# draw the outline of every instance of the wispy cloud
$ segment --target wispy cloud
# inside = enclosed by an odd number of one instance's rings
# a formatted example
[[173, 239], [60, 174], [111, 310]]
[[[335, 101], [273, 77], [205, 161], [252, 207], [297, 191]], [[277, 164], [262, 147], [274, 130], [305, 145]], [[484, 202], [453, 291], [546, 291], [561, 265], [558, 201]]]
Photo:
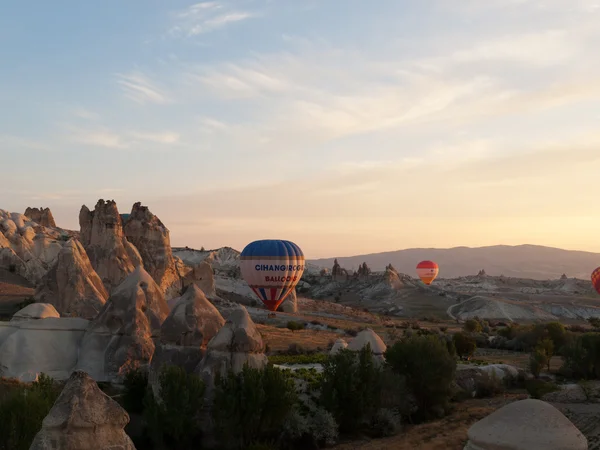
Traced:
[[137, 131], [116, 131], [107, 127], [100, 126], [92, 127], [79, 127], [67, 125], [69, 139], [73, 142], [96, 147], [101, 147], [113, 149], [141, 149], [148, 150], [148, 148], [139, 144], [155, 144], [159, 146], [174, 145], [178, 143], [180, 138], [179, 133], [169, 131], [161, 132]]
[[19, 136], [0, 134], [0, 151], [12, 152], [17, 149], [22, 149], [37, 150], [46, 151], [51, 149], [51, 146], [46, 143], [33, 139]]
[[135, 102], [143, 105], [148, 103], [165, 104], [170, 102], [170, 100], [166, 94], [160, 89], [146, 76], [140, 73], [134, 72], [135, 73], [123, 74], [117, 74], [117, 81], [126, 97]]
[[211, 1], [213, 2], [203, 2], [192, 5], [185, 9], [174, 14], [174, 21], [175, 25], [169, 30], [169, 34], [173, 36], [181, 36], [188, 37], [207, 33], [224, 27], [231, 24], [247, 20], [258, 16], [258, 14], [232, 8], [223, 2]]

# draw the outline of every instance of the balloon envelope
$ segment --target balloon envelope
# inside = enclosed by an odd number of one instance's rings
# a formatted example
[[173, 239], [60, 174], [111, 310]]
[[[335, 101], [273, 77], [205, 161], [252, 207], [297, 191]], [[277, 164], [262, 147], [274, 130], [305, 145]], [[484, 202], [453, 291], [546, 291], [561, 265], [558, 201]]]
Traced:
[[600, 294], [600, 266], [593, 271], [593, 272], [591, 276], [592, 283], [597, 292]]
[[259, 240], [248, 244], [241, 253], [241, 274], [250, 287], [269, 310], [275, 311], [278, 307], [292, 291], [301, 279], [305, 265], [304, 255], [301, 249], [292, 242], [284, 240]]
[[434, 280], [437, 276], [439, 272], [439, 267], [435, 262], [426, 260], [428, 261], [422, 261], [416, 266], [417, 273], [420, 278], [426, 285], [430, 285]]

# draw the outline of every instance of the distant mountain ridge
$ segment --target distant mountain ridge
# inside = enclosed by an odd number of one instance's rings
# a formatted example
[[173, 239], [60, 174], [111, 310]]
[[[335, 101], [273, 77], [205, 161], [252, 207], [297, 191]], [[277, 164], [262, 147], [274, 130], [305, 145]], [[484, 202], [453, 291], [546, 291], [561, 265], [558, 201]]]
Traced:
[[[482, 269], [489, 275], [526, 278], [541, 280], [558, 278], [564, 273], [570, 278], [589, 279], [593, 270], [600, 265], [600, 253], [571, 250], [543, 246], [523, 244], [514, 246], [502, 245], [479, 247], [457, 247], [444, 249], [434, 248], [417, 248], [337, 258], [340, 265], [347, 269], [355, 269], [364, 262], [374, 271], [382, 271], [390, 262], [397, 271], [416, 277], [415, 266], [422, 260], [434, 260], [440, 267], [439, 278], [450, 278], [477, 274]], [[335, 258], [322, 258], [308, 261], [313, 264], [331, 269]]]

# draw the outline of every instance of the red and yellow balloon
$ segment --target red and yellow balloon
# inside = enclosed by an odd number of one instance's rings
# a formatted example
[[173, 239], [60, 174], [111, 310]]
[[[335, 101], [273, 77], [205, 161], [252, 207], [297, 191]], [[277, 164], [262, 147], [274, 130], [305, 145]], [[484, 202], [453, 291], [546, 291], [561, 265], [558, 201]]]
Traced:
[[592, 272], [591, 279], [593, 285], [596, 291], [600, 294], [600, 267], [598, 267]]
[[417, 273], [421, 280], [424, 284], [429, 285], [434, 281], [437, 276], [439, 272], [439, 267], [436, 263], [432, 261], [426, 260], [427, 261], [422, 261], [416, 266]]

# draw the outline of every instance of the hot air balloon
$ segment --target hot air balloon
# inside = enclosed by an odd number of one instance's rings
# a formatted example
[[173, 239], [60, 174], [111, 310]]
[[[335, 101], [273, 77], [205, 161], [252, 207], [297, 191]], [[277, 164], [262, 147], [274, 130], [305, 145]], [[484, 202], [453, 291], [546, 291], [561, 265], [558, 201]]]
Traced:
[[299, 282], [304, 271], [305, 264], [304, 255], [301, 249], [292, 242], [284, 240], [258, 240], [247, 245], [241, 253], [241, 274], [252, 290], [270, 311], [276, 311], [278, 307], [292, 291]]
[[596, 291], [600, 294], [600, 267], [597, 267], [592, 273], [591, 277], [592, 283]]
[[416, 266], [417, 273], [420, 278], [424, 284], [429, 285], [432, 283], [437, 276], [439, 272], [439, 268], [437, 264], [433, 261], [425, 260], [427, 261], [422, 261]]

